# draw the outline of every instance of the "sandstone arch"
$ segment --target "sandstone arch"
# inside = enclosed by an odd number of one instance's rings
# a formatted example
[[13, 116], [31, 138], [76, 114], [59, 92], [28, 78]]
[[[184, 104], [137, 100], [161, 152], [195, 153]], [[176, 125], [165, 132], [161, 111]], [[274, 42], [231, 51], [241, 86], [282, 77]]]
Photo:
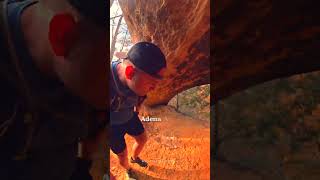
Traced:
[[179, 0], [175, 1], [169, 0], [118, 0], [123, 12], [124, 18], [128, 26], [131, 37], [134, 42], [145, 41], [150, 41], [158, 45], [164, 52], [168, 61], [168, 72], [167, 77], [158, 88], [149, 94], [145, 104], [150, 106], [163, 104], [167, 104], [173, 96], [182, 91], [190, 88], [196, 86], [210, 83], [210, 32], [210, 0]]
[[318, 1], [300, 1], [296, 0], [292, 1], [286, 0], [281, 1], [273, 0], [245, 1], [234, 1], [222, 0], [215, 2], [213, 14], [215, 27], [213, 35], [213, 82], [213, 88], [214, 98], [218, 100], [251, 86], [273, 79], [311, 71], [320, 70], [320, 55], [319, 51], [320, 39], [320, 14]]

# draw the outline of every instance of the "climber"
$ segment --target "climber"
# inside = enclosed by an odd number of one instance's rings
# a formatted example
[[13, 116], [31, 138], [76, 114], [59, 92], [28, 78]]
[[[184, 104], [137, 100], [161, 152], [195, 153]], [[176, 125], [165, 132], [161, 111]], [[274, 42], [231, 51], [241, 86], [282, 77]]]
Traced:
[[124, 137], [127, 134], [133, 137], [136, 141], [132, 149], [132, 154], [130, 158], [130, 163], [135, 163], [142, 167], [148, 167], [147, 163], [139, 157], [141, 151], [147, 141], [147, 136], [142, 123], [138, 116], [139, 107], [146, 97], [147, 93], [153, 90], [164, 76], [164, 74], [166, 67], [166, 59], [159, 47], [154, 44], [147, 42], [138, 42], [129, 51], [125, 57], [123, 57], [116, 61], [111, 62], [111, 73], [109, 85], [111, 95], [110, 96], [110, 148], [118, 157], [120, 165], [126, 169], [126, 177], [133, 179], [137, 178], [136, 175], [128, 163], [128, 154]]
[[[91, 149], [88, 136], [92, 139], [99, 132], [88, 127], [97, 127], [102, 130], [105, 123], [106, 115], [101, 116], [101, 113], [106, 112], [108, 95], [107, 82], [107, 61], [108, 53], [106, 49], [107, 41], [107, 0], [0, 0], [0, 44], [1, 48], [0, 57], [0, 79], [1, 83], [0, 104], [0, 180], [49, 180], [92, 179], [89, 170], [91, 164], [90, 153], [77, 157], [79, 140], [83, 140], [83, 147], [87, 148], [86, 152]], [[98, 122], [102, 124], [98, 126], [93, 122]]]

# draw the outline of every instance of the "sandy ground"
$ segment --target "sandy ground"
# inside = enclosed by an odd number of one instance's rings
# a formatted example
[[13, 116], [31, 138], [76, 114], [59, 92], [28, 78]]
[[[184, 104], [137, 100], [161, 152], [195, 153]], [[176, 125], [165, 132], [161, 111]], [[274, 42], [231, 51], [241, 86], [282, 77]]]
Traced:
[[[178, 179], [189, 180], [201, 180], [210, 179], [210, 133], [209, 120], [207, 121], [192, 119], [191, 118], [175, 112], [173, 109], [159, 109], [152, 117], [162, 118], [160, 122], [143, 122], [149, 139], [140, 157], [149, 163], [149, 167], [145, 168], [140, 167], [136, 164], [131, 164], [133, 168], [138, 175], [140, 180], [149, 180], [168, 179], [173, 180]], [[124, 169], [120, 167], [116, 155], [110, 151], [110, 170], [115, 175], [117, 180], [122, 180], [126, 179], [125, 176]], [[134, 141], [132, 137], [126, 135], [125, 139], [126, 139], [129, 155]]]

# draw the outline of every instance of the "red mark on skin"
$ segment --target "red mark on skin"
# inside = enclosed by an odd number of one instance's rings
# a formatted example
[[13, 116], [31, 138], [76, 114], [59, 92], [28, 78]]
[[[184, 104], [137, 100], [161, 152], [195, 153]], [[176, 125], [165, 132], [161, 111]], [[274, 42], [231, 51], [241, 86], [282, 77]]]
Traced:
[[127, 66], [125, 70], [125, 72], [126, 78], [131, 80], [133, 77], [135, 72], [133, 71], [135, 71], [133, 67], [134, 66]]
[[76, 23], [72, 15], [63, 13], [65, 14], [59, 14], [54, 16], [51, 20], [49, 26], [49, 41], [55, 54], [58, 56], [66, 56], [75, 41], [76, 35]]

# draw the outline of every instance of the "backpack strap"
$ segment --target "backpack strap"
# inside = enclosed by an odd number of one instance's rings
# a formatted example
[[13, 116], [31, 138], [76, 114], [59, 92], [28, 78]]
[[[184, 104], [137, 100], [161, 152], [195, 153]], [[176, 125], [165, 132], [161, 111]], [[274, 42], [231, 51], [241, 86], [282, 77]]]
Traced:
[[37, 121], [37, 115], [35, 109], [35, 103], [31, 94], [31, 90], [26, 81], [23, 74], [18, 56], [17, 55], [12, 38], [12, 34], [9, 28], [8, 20], [7, 15], [7, 10], [8, 0], [3, 0], [5, 1], [0, 2], [0, 28], [2, 29], [3, 37], [4, 37], [5, 45], [7, 45], [10, 56], [12, 61], [19, 81], [18, 90], [20, 94], [22, 94], [23, 98], [24, 98], [27, 110], [27, 111], [31, 112], [25, 114], [24, 120], [27, 125], [27, 129], [26, 140], [25, 145], [21, 153], [15, 158], [19, 160], [27, 158], [26, 157], [26, 155], [31, 145], [33, 135], [34, 135], [36, 125]]
[[113, 83], [115, 86], [115, 87], [111, 85], [111, 88], [117, 92], [115, 94], [112, 98], [111, 96], [110, 110], [115, 112], [119, 110], [120, 108], [121, 103], [126, 97], [120, 90], [120, 89], [117, 83], [113, 69], [113, 66], [111, 61], [110, 64], [110, 69]]
[[119, 95], [124, 97], [125, 95], [121, 92], [116, 80], [112, 65], [112, 61], [110, 64], [110, 68], [113, 80], [114, 83], [116, 88], [115, 89]]

